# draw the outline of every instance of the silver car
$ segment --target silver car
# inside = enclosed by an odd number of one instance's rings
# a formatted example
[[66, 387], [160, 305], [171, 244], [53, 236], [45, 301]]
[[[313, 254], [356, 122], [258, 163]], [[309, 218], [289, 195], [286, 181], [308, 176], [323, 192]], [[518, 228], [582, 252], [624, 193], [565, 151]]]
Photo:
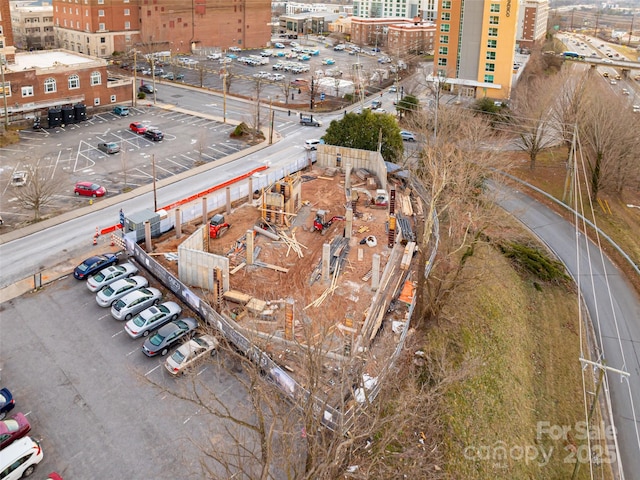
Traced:
[[100, 307], [108, 307], [115, 303], [118, 300], [134, 290], [148, 286], [148, 282], [146, 278], [141, 276], [136, 276], [118, 280], [99, 291], [96, 296], [96, 301]]
[[138, 273], [138, 268], [130, 262], [108, 267], [89, 277], [86, 284], [88, 289], [92, 292], [96, 292], [118, 280], [131, 277]]
[[165, 324], [178, 318], [183, 309], [177, 303], [170, 301], [154, 306], [152, 306], [142, 311], [126, 323], [125, 330], [130, 337], [135, 339], [144, 336], [146, 337], [153, 330], [159, 328]]
[[186, 369], [203, 358], [206, 355], [214, 356], [217, 352], [218, 342], [212, 335], [203, 335], [189, 340], [188, 340], [177, 349], [165, 362], [165, 367], [170, 374], [175, 375], [180, 373], [184, 373]]
[[111, 308], [111, 315], [117, 320], [129, 320], [137, 313], [159, 302], [162, 297], [162, 292], [155, 288], [150, 287], [148, 288], [141, 288], [133, 291], [127, 294], [113, 304]]

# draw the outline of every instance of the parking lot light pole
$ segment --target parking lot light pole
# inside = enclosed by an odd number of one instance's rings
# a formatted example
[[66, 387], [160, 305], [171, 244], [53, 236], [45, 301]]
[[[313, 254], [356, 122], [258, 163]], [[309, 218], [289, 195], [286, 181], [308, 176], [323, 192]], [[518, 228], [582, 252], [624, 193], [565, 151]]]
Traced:
[[4, 126], [6, 131], [9, 124], [8, 115], [8, 109], [6, 93], [5, 82], [5, 66], [6, 58], [4, 55], [0, 55], [0, 67], [2, 86], [2, 91], [4, 111]]

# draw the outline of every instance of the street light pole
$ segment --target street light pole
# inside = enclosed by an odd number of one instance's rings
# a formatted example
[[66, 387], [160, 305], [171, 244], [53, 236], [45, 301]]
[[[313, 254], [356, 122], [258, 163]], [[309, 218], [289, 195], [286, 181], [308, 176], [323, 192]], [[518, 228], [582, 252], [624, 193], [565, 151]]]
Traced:
[[157, 204], [157, 194], [156, 181], [155, 160], [155, 156], [156, 155], [152, 154], [152, 165], [153, 187], [153, 192], [154, 208], [154, 212], [157, 212], [158, 209]]
[[2, 86], [3, 103], [4, 109], [4, 125], [6, 130], [9, 124], [8, 117], [8, 108], [6, 95], [5, 78], [5, 66], [6, 58], [4, 55], [0, 55], [0, 67]]

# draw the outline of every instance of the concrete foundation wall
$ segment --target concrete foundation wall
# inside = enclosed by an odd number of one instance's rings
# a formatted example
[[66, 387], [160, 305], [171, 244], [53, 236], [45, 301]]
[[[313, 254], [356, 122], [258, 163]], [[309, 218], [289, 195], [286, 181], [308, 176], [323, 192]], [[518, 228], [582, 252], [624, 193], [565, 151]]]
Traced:
[[376, 151], [369, 151], [338, 146], [321, 144], [317, 146], [317, 160], [316, 165], [323, 167], [330, 167], [341, 168], [344, 172], [347, 164], [352, 165], [352, 171], [362, 168], [368, 170], [376, 176], [382, 188], [387, 190], [387, 172], [384, 160], [380, 153]]
[[223, 291], [229, 291], [229, 258], [211, 254], [205, 251], [203, 242], [206, 238], [204, 228], [208, 228], [208, 224], [197, 230], [178, 247], [178, 276], [181, 282], [190, 286], [196, 286], [208, 290], [213, 290], [213, 272], [217, 267], [221, 270], [223, 282]]

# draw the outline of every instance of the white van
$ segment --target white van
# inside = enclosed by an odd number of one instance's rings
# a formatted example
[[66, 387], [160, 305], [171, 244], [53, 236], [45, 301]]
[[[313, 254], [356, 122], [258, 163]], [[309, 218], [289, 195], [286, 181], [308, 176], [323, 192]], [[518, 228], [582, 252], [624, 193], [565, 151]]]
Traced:
[[310, 139], [305, 141], [304, 148], [307, 150], [317, 150], [317, 146], [322, 143], [324, 143], [324, 142], [318, 139]]
[[34, 471], [38, 463], [42, 462], [43, 456], [42, 449], [38, 442], [34, 441], [31, 437], [26, 436], [14, 442], [0, 451], [0, 480], [15, 480], [30, 476]]

